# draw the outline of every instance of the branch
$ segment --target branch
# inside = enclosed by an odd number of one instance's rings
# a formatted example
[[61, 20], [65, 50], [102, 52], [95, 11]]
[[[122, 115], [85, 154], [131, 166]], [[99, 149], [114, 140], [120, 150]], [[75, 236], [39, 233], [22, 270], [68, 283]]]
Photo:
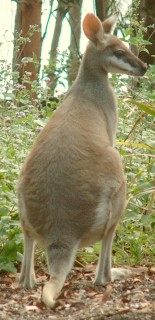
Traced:
[[51, 1], [51, 5], [50, 10], [46, 24], [45, 30], [43, 35], [42, 38], [42, 39], [41, 43], [42, 41], [42, 45], [47, 33], [48, 27], [50, 20], [52, 12], [52, 9], [53, 1]]

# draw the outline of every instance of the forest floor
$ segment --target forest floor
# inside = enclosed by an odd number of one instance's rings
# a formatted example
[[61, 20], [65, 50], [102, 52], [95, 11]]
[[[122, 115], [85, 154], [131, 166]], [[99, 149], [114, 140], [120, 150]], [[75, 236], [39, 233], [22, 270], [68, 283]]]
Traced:
[[48, 279], [48, 274], [40, 270], [36, 272], [40, 284], [35, 288], [30, 290], [20, 289], [17, 286], [17, 279], [20, 274], [14, 274], [0, 275], [0, 319], [15, 320], [19, 319], [23, 320], [27, 319], [31, 320], [35, 319], [42, 320], [46, 319], [61, 320], [102, 320], [106, 319], [115, 320], [155, 320], [155, 268], [140, 267], [134, 268], [126, 267], [132, 271], [132, 277], [103, 286], [96, 287], [93, 283], [95, 270], [95, 266], [90, 264], [83, 268], [74, 268], [68, 277], [66, 281], [56, 306], [54, 310], [50, 310], [45, 307], [41, 300], [41, 294], [43, 285]]

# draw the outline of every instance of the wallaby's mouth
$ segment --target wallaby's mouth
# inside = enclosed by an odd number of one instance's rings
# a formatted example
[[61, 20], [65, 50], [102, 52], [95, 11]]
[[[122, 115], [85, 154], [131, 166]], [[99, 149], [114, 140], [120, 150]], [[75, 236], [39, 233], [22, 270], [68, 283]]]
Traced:
[[119, 63], [119, 66], [111, 59], [109, 67], [109, 72], [121, 74], [124, 74], [132, 76], [142, 76], [146, 73], [147, 69], [147, 65], [144, 63], [140, 61], [138, 64], [137, 62], [133, 65], [134, 64], [130, 64], [124, 61], [121, 61], [121, 63]]
[[126, 74], [132, 76], [142, 76], [146, 73], [147, 69], [147, 66], [140, 68], [138, 68], [138, 67], [132, 70], [128, 70], [124, 68], [121, 68], [118, 73]]
[[146, 73], [147, 69], [147, 65], [141, 61], [140, 60], [140, 65], [135, 68], [136, 73], [135, 71], [134, 75], [137, 76], [142, 76]]
[[146, 73], [147, 69], [146, 67], [146, 69], [142, 68], [144, 69], [139, 70], [141, 69], [137, 69], [135, 73], [134, 71], [131, 75], [136, 76], [142, 76]]

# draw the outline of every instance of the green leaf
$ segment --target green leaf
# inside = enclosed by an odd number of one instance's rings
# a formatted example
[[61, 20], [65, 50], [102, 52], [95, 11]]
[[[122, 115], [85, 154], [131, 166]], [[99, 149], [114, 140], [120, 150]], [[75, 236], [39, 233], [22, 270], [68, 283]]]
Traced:
[[135, 105], [141, 110], [145, 111], [146, 113], [151, 115], [155, 117], [155, 108], [154, 106], [146, 105], [140, 102], [138, 102], [133, 99], [125, 99], [125, 101], [129, 102]]
[[2, 250], [2, 254], [5, 258], [5, 260], [9, 262], [11, 261], [15, 261], [17, 256], [17, 247], [15, 242], [13, 241], [8, 241], [5, 245]]
[[149, 150], [151, 151], [155, 151], [155, 148], [151, 146], [144, 143], [129, 142], [125, 141], [117, 141], [116, 144], [119, 145], [129, 146], [136, 147], [143, 149], [144, 149], [144, 148]]
[[44, 120], [38, 119], [33, 121], [35, 122], [35, 123], [42, 127], [44, 127], [46, 122]]
[[13, 263], [14, 262], [6, 262], [8, 263], [3, 262], [5, 263], [0, 263], [0, 272], [3, 272], [1, 271], [11, 273], [16, 273], [17, 271]]

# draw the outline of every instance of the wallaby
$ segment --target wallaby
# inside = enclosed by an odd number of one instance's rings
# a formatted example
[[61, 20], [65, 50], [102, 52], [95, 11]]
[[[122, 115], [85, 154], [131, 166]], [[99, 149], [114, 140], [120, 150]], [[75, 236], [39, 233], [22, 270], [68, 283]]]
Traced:
[[50, 280], [43, 288], [42, 297], [46, 307], [54, 307], [56, 300], [60, 293], [67, 275], [71, 269], [78, 248], [90, 245], [97, 241], [102, 240], [101, 249], [95, 280], [95, 284], [102, 284], [111, 280], [111, 249], [114, 232], [117, 224], [124, 211], [126, 202], [126, 183], [120, 156], [114, 146], [117, 123], [117, 105], [115, 95], [108, 79], [108, 72], [120, 73], [130, 75], [143, 76], [147, 69], [146, 65], [135, 56], [121, 41], [110, 34], [118, 18], [118, 12], [111, 16], [102, 23], [93, 13], [88, 13], [85, 17], [83, 23], [83, 31], [89, 40], [76, 80], [68, 91], [60, 107], [55, 111], [47, 124], [38, 137], [21, 171], [18, 187], [20, 218], [24, 236], [24, 255], [20, 279], [20, 285], [27, 288], [32, 288], [36, 282], [34, 268], [34, 244], [36, 240], [46, 248]]

